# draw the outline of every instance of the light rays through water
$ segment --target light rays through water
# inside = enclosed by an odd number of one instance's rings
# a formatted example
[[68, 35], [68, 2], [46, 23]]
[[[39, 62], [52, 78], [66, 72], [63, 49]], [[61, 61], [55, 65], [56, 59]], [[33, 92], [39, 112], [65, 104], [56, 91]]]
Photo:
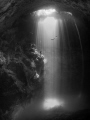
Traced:
[[36, 46], [39, 51], [41, 51], [45, 58], [44, 61], [45, 65], [44, 66], [44, 106], [46, 109], [50, 109], [56, 106], [60, 106], [62, 102], [60, 97], [63, 95], [72, 94], [80, 94], [80, 90], [82, 81], [82, 52], [80, 40], [80, 37], [78, 29], [72, 15], [66, 12], [60, 17], [60, 15], [57, 19], [55, 16], [47, 16], [44, 18], [39, 18], [38, 22], [37, 23], [36, 43]]
[[[58, 81], [60, 81], [60, 57], [59, 52], [60, 48], [59, 31], [59, 20], [58, 20], [53, 17], [47, 17], [42, 21], [41, 19], [38, 23], [37, 34], [37, 42], [36, 44], [39, 51], [43, 51], [42, 52], [44, 55], [47, 61], [44, 68], [44, 90], [45, 98], [45, 102], [44, 107], [46, 104], [46, 108], [56, 107], [55, 106], [56, 103], [56, 106], [61, 104], [58, 103], [60, 102], [56, 102], [59, 100], [56, 100], [58, 95], [57, 92], [58, 94]], [[48, 98], [50, 101], [51, 100], [50, 102], [49, 100], [48, 102]], [[52, 105], [51, 102], [51, 101], [52, 101]], [[50, 107], [49, 105], [50, 103]]]

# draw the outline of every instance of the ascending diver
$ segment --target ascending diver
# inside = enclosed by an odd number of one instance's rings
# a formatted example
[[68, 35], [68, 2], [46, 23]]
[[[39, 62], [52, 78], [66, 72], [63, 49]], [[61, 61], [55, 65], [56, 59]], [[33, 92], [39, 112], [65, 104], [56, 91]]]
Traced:
[[50, 40], [54, 40], [58, 37], [56, 36], [56, 37], [52, 39]]

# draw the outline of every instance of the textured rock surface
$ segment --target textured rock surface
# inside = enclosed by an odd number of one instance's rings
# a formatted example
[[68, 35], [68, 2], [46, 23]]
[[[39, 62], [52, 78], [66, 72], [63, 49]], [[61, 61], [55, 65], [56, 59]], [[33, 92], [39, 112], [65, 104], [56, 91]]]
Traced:
[[[32, 48], [31, 47], [31, 52], [30, 50], [28, 55], [27, 55], [22, 52], [20, 48], [11, 54], [10, 51], [8, 55], [3, 52], [0, 52], [0, 109], [2, 112], [2, 113], [7, 115], [12, 107], [15, 105], [20, 104], [24, 99], [24, 101], [28, 99], [29, 100], [33, 97], [34, 97], [36, 93], [37, 93], [40, 88], [41, 90], [42, 83], [41, 78], [42, 80], [43, 70], [43, 59], [37, 51], [36, 49]], [[4, 116], [5, 118], [5, 115]]]

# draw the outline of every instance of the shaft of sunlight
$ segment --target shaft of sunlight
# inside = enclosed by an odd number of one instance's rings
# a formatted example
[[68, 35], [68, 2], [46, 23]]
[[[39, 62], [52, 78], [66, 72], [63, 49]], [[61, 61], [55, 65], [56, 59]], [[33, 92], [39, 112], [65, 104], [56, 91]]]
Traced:
[[60, 46], [59, 33], [59, 27], [60, 21], [62, 24], [62, 20], [58, 19], [57, 19], [54, 17], [49, 16], [42, 20], [41, 18], [38, 22], [37, 29], [37, 36], [36, 45], [39, 51], [43, 51], [41, 52], [43, 53], [45, 58], [44, 59], [44, 64], [45, 62], [44, 69], [44, 99], [45, 99], [43, 103], [43, 109], [47, 110], [49, 109], [58, 107], [62, 105], [62, 102], [57, 98], [58, 96], [58, 82], [60, 79], [60, 73], [57, 71], [60, 71], [60, 65], [59, 67], [60, 61], [59, 50]]

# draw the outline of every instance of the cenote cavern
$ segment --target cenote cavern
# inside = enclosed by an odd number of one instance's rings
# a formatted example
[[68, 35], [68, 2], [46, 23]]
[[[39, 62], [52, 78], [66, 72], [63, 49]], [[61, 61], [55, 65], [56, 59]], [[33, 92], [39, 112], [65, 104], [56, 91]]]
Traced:
[[89, 77], [90, 72], [89, 53], [90, 50], [89, 45], [89, 41], [90, 35], [89, 36], [90, 16], [90, 3], [88, 0], [85, 2], [81, 0], [79, 1], [71, 0], [44, 0], [33, 0], [35, 1], [27, 0], [18, 0], [20, 1], [12, 0], [10, 1], [4, 0], [0, 2], [0, 87], [1, 91], [0, 96], [0, 119], [3, 120], [65, 120], [85, 120], [90, 118], [89, 113], [90, 115], [90, 97], [89, 93], [90, 89], [89, 84], [90, 84]]

